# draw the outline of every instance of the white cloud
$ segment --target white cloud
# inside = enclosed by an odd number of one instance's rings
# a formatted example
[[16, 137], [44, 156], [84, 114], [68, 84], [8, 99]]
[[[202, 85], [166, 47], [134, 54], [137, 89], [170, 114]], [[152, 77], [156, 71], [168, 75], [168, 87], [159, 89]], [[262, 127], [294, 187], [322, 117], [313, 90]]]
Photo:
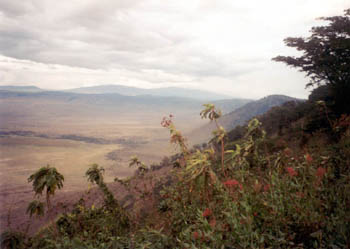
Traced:
[[264, 1], [258, 0], [237, 1], [225, 0], [179, 0], [175, 1], [155, 0], [106, 0], [96, 1], [64, 0], [58, 1], [28, 0], [23, 3], [10, 0], [1, 0], [0, 8], [0, 84], [34, 84], [46, 88], [65, 88], [99, 84], [123, 84], [143, 87], [176, 86], [197, 87], [243, 97], [261, 97], [268, 94], [281, 93], [304, 98], [308, 93], [304, 88], [306, 81], [301, 73], [271, 61], [271, 58], [280, 54], [291, 54], [296, 52], [283, 45], [283, 39], [288, 36], [307, 36], [311, 27], [320, 24], [314, 19], [321, 16], [340, 15], [345, 8], [349, 8], [348, 0], [299, 0], [291, 1], [269, 0]]

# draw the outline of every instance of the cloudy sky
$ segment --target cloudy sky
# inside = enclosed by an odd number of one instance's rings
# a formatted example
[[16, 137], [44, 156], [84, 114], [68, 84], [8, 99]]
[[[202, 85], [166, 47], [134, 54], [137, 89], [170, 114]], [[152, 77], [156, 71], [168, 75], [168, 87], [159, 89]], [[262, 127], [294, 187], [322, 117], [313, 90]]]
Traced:
[[62, 0], [58, 1], [38, 0], [17, 1], [13, 0], [0, 0], [0, 85], [34, 85], [48, 89], [62, 89], [105, 84], [118, 84], [148, 88], [170, 86], [197, 88], [228, 94], [236, 97], [257, 98], [270, 94], [285, 94], [296, 97], [307, 97], [309, 90], [303, 89], [307, 81], [303, 74], [280, 63], [271, 61], [272, 57], [279, 55], [291, 55], [296, 53], [293, 49], [285, 47], [283, 39], [289, 36], [308, 36], [310, 28], [322, 23], [314, 19], [322, 16], [343, 15], [343, 10], [350, 7], [349, 0], [181, 0]]

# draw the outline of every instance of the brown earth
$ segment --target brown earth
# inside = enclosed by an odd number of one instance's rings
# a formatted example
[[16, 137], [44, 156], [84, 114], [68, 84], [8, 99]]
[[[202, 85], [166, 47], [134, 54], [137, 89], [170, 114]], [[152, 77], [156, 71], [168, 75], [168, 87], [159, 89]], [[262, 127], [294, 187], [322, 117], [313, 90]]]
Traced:
[[[18, 199], [12, 199], [12, 202], [9, 206], [7, 212], [3, 212], [0, 217], [2, 224], [2, 230], [11, 229], [24, 232], [28, 232], [28, 234], [32, 235], [53, 222], [62, 214], [70, 212], [82, 197], [84, 199], [86, 207], [99, 206], [103, 205], [103, 194], [96, 186], [90, 187], [85, 190], [76, 191], [64, 189], [57, 191], [56, 195], [51, 200], [52, 209], [43, 217], [39, 218], [34, 217], [30, 218], [26, 213], [27, 203], [31, 201], [30, 190], [21, 188], [17, 189], [16, 196]], [[137, 212], [141, 209], [133, 207], [144, 207], [152, 202], [152, 198], [141, 199], [139, 193], [131, 192], [123, 186], [116, 182], [108, 183], [108, 187], [121, 204], [129, 211], [133, 210]], [[147, 188], [151, 189], [150, 180], [146, 177], [136, 177], [131, 182], [132, 186], [137, 186], [141, 189]], [[168, 166], [148, 173], [148, 176], [152, 175], [154, 179], [161, 180], [169, 173], [170, 169]], [[44, 195], [39, 200], [45, 202]], [[134, 197], [130, 201], [130, 194]]]
[[[9, 213], [11, 226], [23, 229], [28, 219], [25, 211], [29, 202], [34, 198], [31, 185], [27, 182], [27, 178], [41, 167], [49, 164], [54, 167], [65, 176], [64, 188], [58, 191], [54, 199], [57, 208], [52, 213], [61, 212], [64, 208], [57, 207], [58, 203], [65, 203], [69, 206], [77, 201], [80, 197], [89, 187], [84, 174], [91, 164], [96, 163], [105, 168], [105, 181], [110, 183], [113, 188], [119, 184], [112, 183], [115, 177], [123, 178], [132, 175], [135, 170], [128, 168], [128, 162], [131, 156], [136, 155], [140, 160], [149, 165], [159, 162], [164, 156], [173, 154], [177, 151], [169, 143], [169, 131], [160, 126], [160, 122], [163, 116], [172, 113], [175, 117], [175, 123], [180, 130], [186, 132], [204, 122], [200, 119], [198, 110], [184, 108], [175, 112], [171, 109], [165, 109], [161, 111], [144, 108], [140, 111], [136, 110], [112, 111], [97, 108], [92, 105], [75, 105], [54, 100], [29, 99], [0, 99], [0, 232], [7, 228]], [[30, 231], [32, 232], [49, 220], [34, 221]], [[92, 200], [101, 195], [91, 191]], [[116, 189], [119, 197], [121, 192]]]

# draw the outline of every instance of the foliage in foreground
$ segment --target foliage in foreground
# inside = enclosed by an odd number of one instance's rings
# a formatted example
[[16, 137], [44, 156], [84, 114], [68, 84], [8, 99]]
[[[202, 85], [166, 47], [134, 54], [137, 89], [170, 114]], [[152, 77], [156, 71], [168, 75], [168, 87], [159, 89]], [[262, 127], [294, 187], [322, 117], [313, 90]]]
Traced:
[[[202, 118], [207, 118], [216, 123], [216, 130], [210, 146], [190, 151], [182, 134], [176, 129], [171, 116], [163, 119], [162, 126], [169, 129], [172, 143], [178, 146], [181, 152], [173, 161], [174, 169], [166, 179], [155, 184], [148, 168], [135, 157], [130, 164], [140, 167], [134, 179], [115, 179], [132, 192], [131, 182], [136, 179], [149, 180], [149, 185], [145, 184], [143, 189], [135, 189], [149, 201], [148, 212], [127, 211], [114, 196], [103, 179], [103, 168], [93, 164], [86, 174], [89, 181], [97, 184], [104, 197], [104, 204], [100, 207], [87, 207], [82, 198], [71, 213], [63, 214], [51, 225], [29, 238], [20, 232], [8, 231], [1, 235], [1, 246], [5, 248], [153, 248], [157, 249], [172, 248], [218, 248], [222, 249], [239, 248], [350, 248], [350, 118], [348, 106], [344, 106], [342, 95], [334, 100], [335, 89], [329, 99], [323, 97], [322, 88], [318, 88], [300, 113], [300, 106], [285, 106], [269, 114], [282, 122], [277, 125], [273, 122], [271, 127], [278, 127], [264, 132], [261, 122], [256, 119], [251, 120], [245, 128], [241, 127], [235, 143], [228, 141], [228, 136], [217, 120], [221, 115], [212, 104], [207, 104], [201, 114]], [[50, 206], [50, 195], [54, 194], [56, 187], [60, 188], [64, 177], [52, 168], [47, 167], [30, 176], [36, 194], [41, 194], [46, 187], [47, 206]], [[327, 29], [315, 28], [314, 32], [315, 36], [306, 41], [289, 39], [288, 42], [305, 45], [317, 42], [324, 34], [329, 35]], [[298, 148], [289, 141], [295, 130], [305, 133], [310, 137]], [[43, 215], [43, 204], [34, 200], [28, 207], [28, 214]], [[345, 94], [349, 94], [348, 82], [330, 82], [326, 83], [326, 93], [332, 88], [342, 86]], [[349, 10], [344, 18], [326, 19], [332, 23], [328, 28], [339, 21], [347, 21], [349, 16]], [[279, 60], [290, 64], [295, 61], [288, 57], [280, 57]], [[335, 36], [334, 40], [340, 39], [347, 46], [348, 36], [340, 37]], [[316, 76], [312, 80], [312, 84], [322, 83]], [[344, 77], [348, 77], [348, 70], [344, 70]], [[314, 72], [323, 72], [323, 66]], [[151, 186], [153, 191], [148, 190], [147, 186]], [[316, 104], [321, 108], [312, 108]], [[306, 128], [302, 125], [306, 119]], [[300, 123], [300, 128], [294, 125]]]
[[[255, 118], [248, 124], [244, 138], [231, 149], [221, 152], [221, 140], [212, 140], [220, 145], [204, 150], [189, 151], [183, 142], [183, 137], [176, 130], [171, 118], [165, 120], [164, 126], [170, 130], [173, 143], [178, 144], [183, 153], [180, 166], [174, 169], [171, 176], [173, 184], [160, 190], [161, 198], [155, 201], [151, 212], [157, 215], [152, 219], [144, 219], [141, 223], [138, 215], [126, 212], [113, 196], [103, 181], [103, 169], [94, 164], [86, 173], [88, 179], [98, 185], [105, 197], [104, 205], [100, 207], [86, 207], [83, 198], [71, 213], [62, 215], [50, 226], [31, 238], [25, 238], [23, 234], [10, 232], [3, 235], [1, 243], [6, 248], [331, 248], [347, 248], [350, 244], [350, 175], [349, 171], [350, 141], [347, 131], [338, 143], [323, 147], [311, 146], [301, 153], [297, 153], [286, 146], [277, 151], [271, 152], [266, 134], [261, 128], [261, 123]], [[222, 154], [224, 154], [224, 164], [222, 165]], [[139, 162], [142, 168], [146, 166]]]

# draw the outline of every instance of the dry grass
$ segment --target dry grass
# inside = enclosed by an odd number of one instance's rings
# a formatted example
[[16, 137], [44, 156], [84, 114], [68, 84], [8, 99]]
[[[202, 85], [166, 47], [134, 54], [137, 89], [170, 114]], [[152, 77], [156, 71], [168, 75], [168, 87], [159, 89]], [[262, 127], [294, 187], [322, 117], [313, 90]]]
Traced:
[[[104, 109], [93, 105], [73, 104], [54, 100], [42, 99], [12, 99], [0, 100], [0, 131], [28, 131], [51, 136], [51, 138], [12, 136], [6, 136], [0, 137], [0, 230], [4, 228], [7, 218], [8, 210], [11, 206], [15, 209], [21, 207], [21, 212], [16, 215], [24, 215], [24, 209], [33, 197], [31, 185], [27, 183], [27, 177], [41, 167], [49, 164], [55, 167], [65, 176], [64, 188], [58, 192], [63, 193], [74, 191], [84, 191], [89, 187], [84, 175], [90, 164], [97, 163], [106, 169], [105, 176], [106, 182], [112, 182], [115, 177], [125, 177], [132, 174], [133, 170], [128, 167], [128, 162], [131, 156], [137, 155], [139, 159], [149, 165], [155, 162], [159, 162], [163, 156], [172, 154], [176, 152], [169, 142], [169, 132], [160, 126], [160, 122], [163, 116], [172, 113], [175, 117], [176, 125], [185, 132], [198, 125], [200, 121], [199, 115], [194, 115], [192, 110], [183, 109], [179, 111], [167, 110], [162, 111], [138, 109], [120, 111], [121, 107], [116, 111], [112, 108]], [[136, 143], [132, 145], [128, 144], [96, 144], [64, 139], [52, 139], [61, 135], [71, 135], [75, 135], [110, 140], [122, 138]], [[112, 160], [106, 156], [111, 153], [116, 157]], [[23, 221], [23, 217], [14, 217], [13, 219]]]

